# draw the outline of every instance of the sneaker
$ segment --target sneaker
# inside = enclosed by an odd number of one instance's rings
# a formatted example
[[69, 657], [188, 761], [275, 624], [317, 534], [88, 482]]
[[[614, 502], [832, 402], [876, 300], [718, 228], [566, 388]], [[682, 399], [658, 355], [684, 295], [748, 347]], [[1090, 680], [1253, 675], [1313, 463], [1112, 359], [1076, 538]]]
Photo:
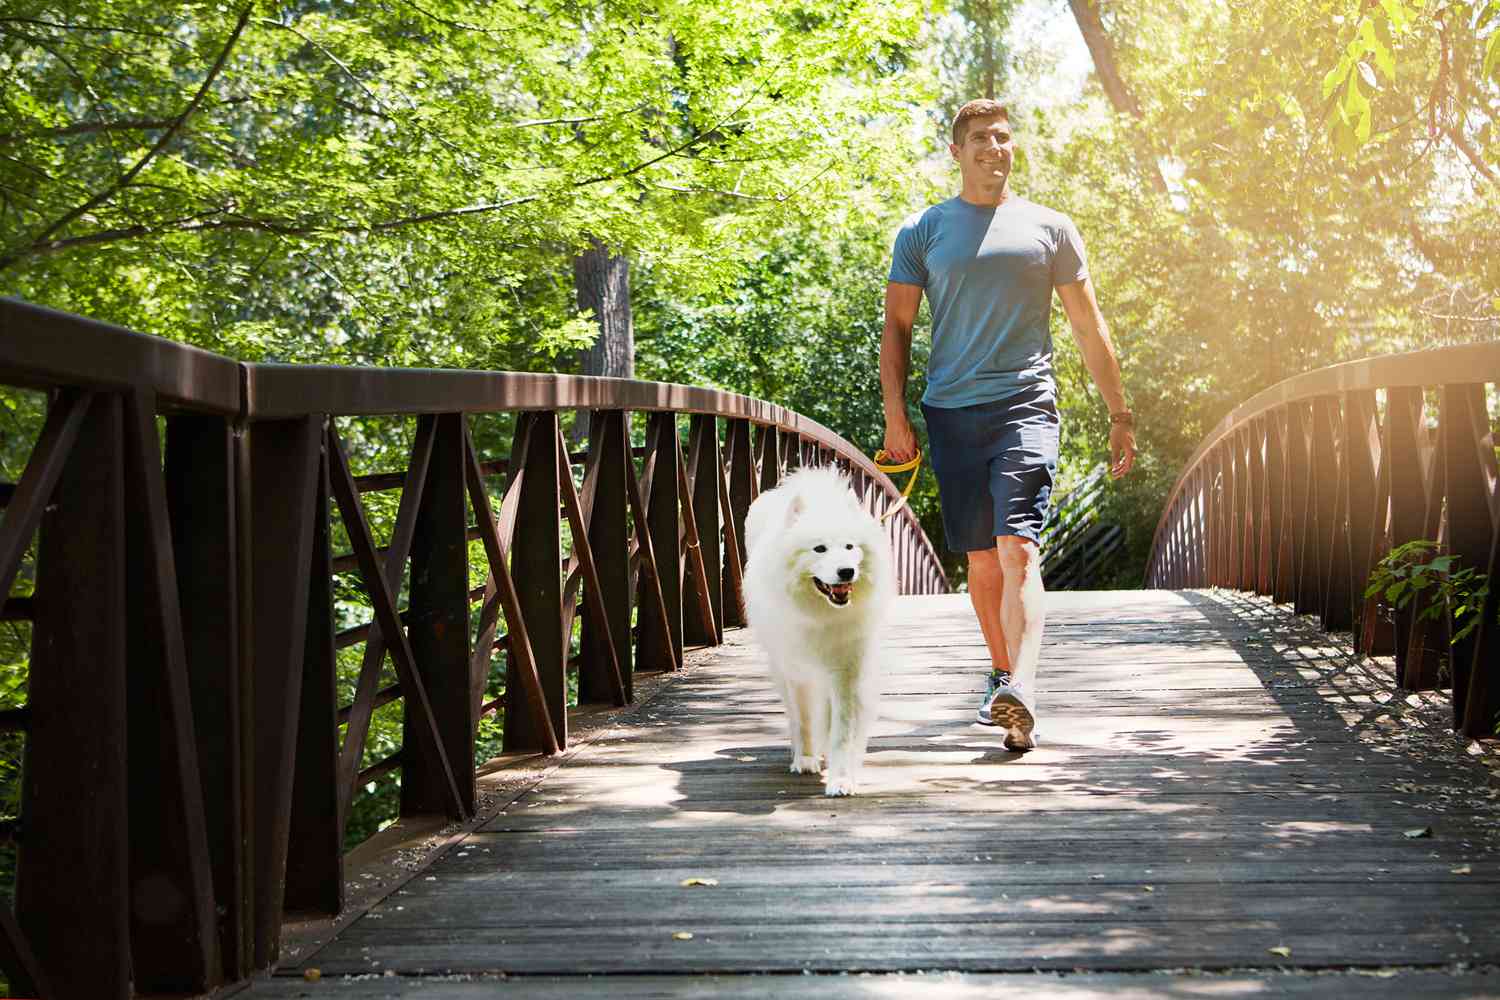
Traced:
[[1003, 745], [1008, 751], [1027, 751], [1035, 748], [1037, 744], [1035, 732], [1035, 715], [1033, 702], [1020, 687], [1012, 683], [1009, 674], [992, 673], [985, 703], [981, 709], [982, 722], [1004, 728], [1006, 732]]
[[977, 713], [977, 722], [983, 725], [992, 726], [998, 723], [992, 718], [991, 703], [997, 691], [1001, 689], [1010, 687], [1011, 674], [1004, 671], [994, 670], [989, 673], [985, 691]]

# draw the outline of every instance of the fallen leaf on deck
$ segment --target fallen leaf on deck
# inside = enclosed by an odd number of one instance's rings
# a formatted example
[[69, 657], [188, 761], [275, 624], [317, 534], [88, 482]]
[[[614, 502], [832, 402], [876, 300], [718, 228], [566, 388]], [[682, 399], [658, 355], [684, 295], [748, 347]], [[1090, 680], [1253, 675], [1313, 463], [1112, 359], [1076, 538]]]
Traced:
[[321, 980], [321, 971], [317, 968], [306, 968], [303, 973], [304, 980], [310, 982], [315, 982]]
[[1426, 826], [1421, 828], [1410, 829], [1403, 832], [1403, 836], [1409, 839], [1415, 839], [1431, 837], [1433, 832], [1431, 826]]
[[718, 880], [713, 878], [690, 877], [681, 881], [680, 885], [683, 887], [702, 886], [712, 887], [720, 885]]
[[734, 758], [738, 761], [743, 762], [753, 762], [757, 760], [756, 756], [741, 755]]
[[1149, 885], [1142, 886], [1143, 891], [1149, 893], [1154, 892], [1154, 886]]
[[1286, 946], [1276, 946], [1267, 949], [1268, 953], [1276, 955], [1283, 958], [1291, 958], [1291, 949]]
[[1450, 873], [1457, 875], [1468, 875], [1472, 873], [1472, 869], [1470, 865], [1464, 865], [1450, 869]]
[[684, 931], [678, 931], [672, 935], [674, 939], [684, 941], [693, 939], [694, 935], [690, 932]]

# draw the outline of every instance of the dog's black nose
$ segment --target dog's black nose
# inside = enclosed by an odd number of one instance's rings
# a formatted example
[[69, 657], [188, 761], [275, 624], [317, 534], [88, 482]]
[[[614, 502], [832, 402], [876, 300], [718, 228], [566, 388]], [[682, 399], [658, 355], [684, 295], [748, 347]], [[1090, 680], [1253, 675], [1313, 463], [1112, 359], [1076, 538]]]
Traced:
[[838, 574], [840, 581], [845, 582], [851, 581], [855, 577], [855, 572], [854, 568], [849, 567], [839, 568]]

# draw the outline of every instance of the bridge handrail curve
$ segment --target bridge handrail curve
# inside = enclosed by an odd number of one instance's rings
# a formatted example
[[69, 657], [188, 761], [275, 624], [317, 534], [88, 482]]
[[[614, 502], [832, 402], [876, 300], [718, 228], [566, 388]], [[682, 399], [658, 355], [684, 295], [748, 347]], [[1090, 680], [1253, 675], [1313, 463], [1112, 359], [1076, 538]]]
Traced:
[[[20, 844], [15, 914], [0, 904], [0, 965], [15, 991], [124, 999], [138, 992], [200, 992], [275, 962], [284, 910], [336, 913], [343, 903], [342, 837], [355, 789], [399, 769], [402, 815], [471, 816], [476, 808], [474, 749], [478, 721], [504, 707], [506, 751], [552, 753], [567, 746], [567, 674], [576, 666], [582, 701], [629, 703], [633, 669], [679, 669], [684, 646], [719, 644], [726, 626], [742, 625], [743, 517], [753, 497], [796, 466], [838, 464], [874, 515], [894, 509], [901, 492], [858, 448], [818, 422], [762, 399], [702, 387], [567, 375], [249, 363], [13, 299], [0, 299], [0, 384], [49, 391], [46, 422], [17, 484], [0, 484], [0, 619], [32, 623], [28, 705], [0, 712], [0, 732], [25, 732], [22, 822], [0, 834]], [[354, 476], [336, 417], [415, 416], [414, 443], [403, 471]], [[948, 590], [938, 555], [907, 506], [886, 522], [905, 593]], [[405, 698], [402, 749], [368, 764], [364, 739], [375, 710]], [[481, 461], [472, 415], [516, 412], [510, 454]], [[340, 629], [333, 578], [356, 571], [373, 620]], [[377, 545], [361, 495], [402, 487], [390, 539]], [[339, 706], [337, 649], [365, 644], [353, 704]], [[588, 451], [572, 455], [557, 414], [570, 408], [591, 413]], [[11, 586], [34, 543], [35, 594], [12, 598]], [[508, 653], [503, 693], [487, 701], [493, 653]], [[485, 586], [470, 586], [470, 544], [484, 547]], [[633, 443], [630, 413], [646, 415], [645, 446]], [[398, 683], [379, 688], [386, 657], [395, 665]], [[72, 961], [85, 939], [98, 961]], [[339, 524], [353, 551], [332, 551]], [[677, 415], [689, 418], [686, 448]]]
[[1363, 595], [1371, 569], [1392, 548], [1424, 537], [1477, 571], [1495, 576], [1500, 535], [1500, 480], [1488, 398], [1500, 375], [1500, 343], [1485, 342], [1367, 358], [1302, 373], [1261, 391], [1232, 410], [1200, 442], [1170, 490], [1157, 525], [1146, 573], [1147, 587], [1220, 587], [1257, 592], [1318, 616], [1325, 630], [1352, 629], [1362, 654], [1395, 656], [1398, 683], [1413, 690], [1452, 685], [1456, 728], [1471, 736], [1492, 738], [1500, 721], [1500, 684], [1491, 681], [1500, 653], [1500, 629], [1496, 625], [1498, 587], [1492, 586], [1475, 633], [1450, 646], [1447, 615], [1427, 619], [1421, 599], [1396, 612]]

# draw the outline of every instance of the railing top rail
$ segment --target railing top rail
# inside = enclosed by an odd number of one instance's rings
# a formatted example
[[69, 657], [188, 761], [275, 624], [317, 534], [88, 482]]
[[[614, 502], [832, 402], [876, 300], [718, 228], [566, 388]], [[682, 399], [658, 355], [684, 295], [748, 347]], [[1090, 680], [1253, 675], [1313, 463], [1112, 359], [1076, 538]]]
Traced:
[[9, 298], [0, 298], [0, 373], [7, 382], [44, 388], [65, 385], [120, 389], [129, 386], [147, 386], [171, 404], [233, 415], [241, 411], [241, 364], [214, 353], [76, 315]]
[[1202, 440], [1181, 471], [1164, 504], [1153, 541], [1153, 554], [1165, 528], [1171, 511], [1200, 461], [1226, 438], [1248, 422], [1282, 405], [1349, 391], [1388, 388], [1500, 382], [1500, 342], [1484, 342], [1372, 357], [1338, 364], [1295, 375], [1261, 391], [1230, 411]]
[[1329, 366], [1293, 376], [1260, 392], [1230, 411], [1202, 441], [1185, 467], [1190, 471], [1201, 458], [1235, 428], [1277, 406], [1346, 391], [1396, 387], [1408, 387], [1500, 381], [1500, 342], [1485, 342], [1373, 357]]
[[874, 476], [878, 471], [871, 460], [826, 426], [785, 407], [746, 395], [704, 387], [640, 380], [562, 374], [438, 369], [369, 368], [308, 365], [250, 364], [247, 368], [247, 414], [250, 419], [276, 419], [314, 411], [338, 415], [407, 414], [452, 411], [473, 413], [525, 410], [584, 409], [613, 409], [711, 414], [729, 418], [740, 418], [801, 434], [831, 449]]
[[[138, 385], [149, 387], [169, 404], [258, 420], [317, 413], [361, 415], [568, 409], [612, 409], [710, 414], [774, 426], [817, 442], [871, 477], [892, 498], [900, 494], [895, 484], [859, 449], [822, 424], [784, 407], [746, 395], [703, 387], [637, 380], [543, 373], [244, 363], [204, 350], [11, 298], [0, 297], [0, 381], [41, 387], [77, 385], [117, 388]], [[909, 508], [902, 508], [901, 519], [920, 531], [917, 519]]]

